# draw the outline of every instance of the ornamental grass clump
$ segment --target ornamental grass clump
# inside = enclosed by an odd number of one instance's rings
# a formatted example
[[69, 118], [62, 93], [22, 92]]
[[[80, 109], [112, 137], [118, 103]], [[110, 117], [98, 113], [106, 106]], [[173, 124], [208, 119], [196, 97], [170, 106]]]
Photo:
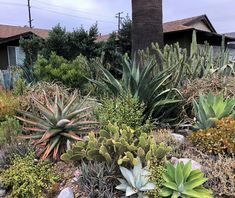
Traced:
[[88, 130], [92, 129], [94, 124], [97, 124], [97, 122], [88, 120], [89, 115], [88, 111], [91, 107], [83, 107], [84, 103], [87, 98], [81, 101], [79, 99], [76, 91], [70, 99], [70, 100], [65, 103], [64, 96], [59, 93], [58, 88], [54, 99], [47, 97], [45, 90], [44, 94], [46, 105], [43, 104], [34, 97], [32, 95], [32, 99], [41, 116], [35, 115], [31, 113], [23, 111], [19, 111], [22, 115], [22, 117], [16, 117], [28, 125], [24, 127], [24, 130], [31, 134], [23, 136], [21, 138], [31, 139], [33, 144], [37, 149], [37, 153], [41, 158], [43, 160], [50, 156], [55, 160], [65, 151], [70, 141], [83, 141], [82, 137], [86, 134]]

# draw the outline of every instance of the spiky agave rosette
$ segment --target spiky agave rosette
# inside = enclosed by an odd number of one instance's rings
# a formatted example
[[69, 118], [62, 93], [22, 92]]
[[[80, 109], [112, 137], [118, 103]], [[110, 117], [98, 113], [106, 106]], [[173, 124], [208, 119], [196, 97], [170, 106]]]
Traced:
[[66, 149], [68, 141], [83, 141], [82, 135], [86, 134], [88, 130], [92, 129], [97, 122], [93, 121], [88, 121], [88, 117], [89, 115], [88, 111], [91, 107], [83, 107], [86, 100], [87, 100], [88, 96], [80, 102], [78, 98], [78, 93], [75, 91], [73, 95], [69, 101], [65, 103], [64, 96], [59, 93], [58, 89], [57, 89], [54, 100], [51, 98], [46, 96], [46, 92], [44, 91], [46, 106], [39, 101], [32, 95], [32, 99], [36, 107], [39, 111], [42, 117], [39, 117], [31, 113], [23, 111], [19, 111], [24, 117], [16, 117], [20, 120], [29, 125], [23, 129], [32, 134], [26, 135], [20, 137], [27, 139], [31, 139], [33, 145], [36, 147], [38, 155], [44, 160], [52, 154], [53, 160], [57, 159], [59, 154], [63, 153]]

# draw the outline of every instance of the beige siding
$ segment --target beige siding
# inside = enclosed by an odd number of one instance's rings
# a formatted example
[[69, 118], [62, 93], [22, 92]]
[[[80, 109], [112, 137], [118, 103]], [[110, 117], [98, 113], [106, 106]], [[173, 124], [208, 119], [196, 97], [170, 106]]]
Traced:
[[206, 24], [202, 21], [201, 22], [197, 22], [197, 23], [190, 25], [196, 29], [206, 31], [211, 32], [211, 31]]

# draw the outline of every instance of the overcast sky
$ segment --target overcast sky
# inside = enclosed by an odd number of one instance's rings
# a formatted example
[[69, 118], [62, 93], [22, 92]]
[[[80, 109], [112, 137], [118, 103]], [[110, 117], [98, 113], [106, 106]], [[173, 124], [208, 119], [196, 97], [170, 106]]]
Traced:
[[[59, 23], [64, 26], [69, 30], [79, 27], [82, 25], [86, 28], [98, 21], [99, 29], [100, 33], [108, 33], [117, 29], [117, 20], [114, 15], [118, 12], [123, 12], [123, 16], [131, 15], [131, 0], [31, 0], [33, 24], [34, 27], [45, 28], [50, 28]], [[222, 33], [229, 32], [235, 32], [235, 0], [163, 0], [163, 8], [164, 22], [203, 14], [207, 14], [207, 15], [218, 32]], [[24, 25], [28, 25], [28, 19], [27, 0], [0, 0], [0, 24]]]

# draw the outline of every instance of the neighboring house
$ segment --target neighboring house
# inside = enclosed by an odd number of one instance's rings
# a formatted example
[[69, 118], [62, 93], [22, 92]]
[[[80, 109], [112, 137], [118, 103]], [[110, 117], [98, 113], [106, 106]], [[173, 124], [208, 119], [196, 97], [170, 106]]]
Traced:
[[[228, 44], [228, 48], [230, 52], [230, 56], [234, 59], [235, 59], [235, 41], [230, 42], [228, 42], [227, 46]], [[231, 32], [233, 33], [225, 33], [225, 35], [229, 37], [234, 38], [234, 41], [235, 39], [235, 32]]]
[[48, 30], [42, 29], [33, 28], [16, 26], [6, 25], [0, 25], [0, 70], [6, 70], [10, 67], [8, 66], [22, 65], [24, 60], [25, 55], [23, 51], [19, 46], [19, 41], [21, 37], [24, 38], [28, 38], [34, 35], [44, 39], [48, 37]]
[[[173, 44], [177, 42], [179, 42], [180, 47], [185, 48], [189, 51], [190, 51], [190, 47], [192, 40], [192, 35], [194, 30], [196, 31], [197, 35], [197, 41], [199, 45], [204, 45], [205, 42], [207, 42], [214, 47], [215, 51], [219, 49], [220, 49], [221, 44], [223, 35], [222, 34], [218, 34], [215, 29], [206, 15], [202, 15], [200, 16], [199, 16], [183, 19], [170, 22], [167, 22], [163, 24], [164, 36], [164, 43], [167, 44]], [[230, 42], [235, 41], [235, 38], [233, 38], [229, 36], [225, 36], [225, 44], [229, 43]], [[101, 35], [98, 39], [98, 41], [104, 41], [108, 39], [110, 35]]]

